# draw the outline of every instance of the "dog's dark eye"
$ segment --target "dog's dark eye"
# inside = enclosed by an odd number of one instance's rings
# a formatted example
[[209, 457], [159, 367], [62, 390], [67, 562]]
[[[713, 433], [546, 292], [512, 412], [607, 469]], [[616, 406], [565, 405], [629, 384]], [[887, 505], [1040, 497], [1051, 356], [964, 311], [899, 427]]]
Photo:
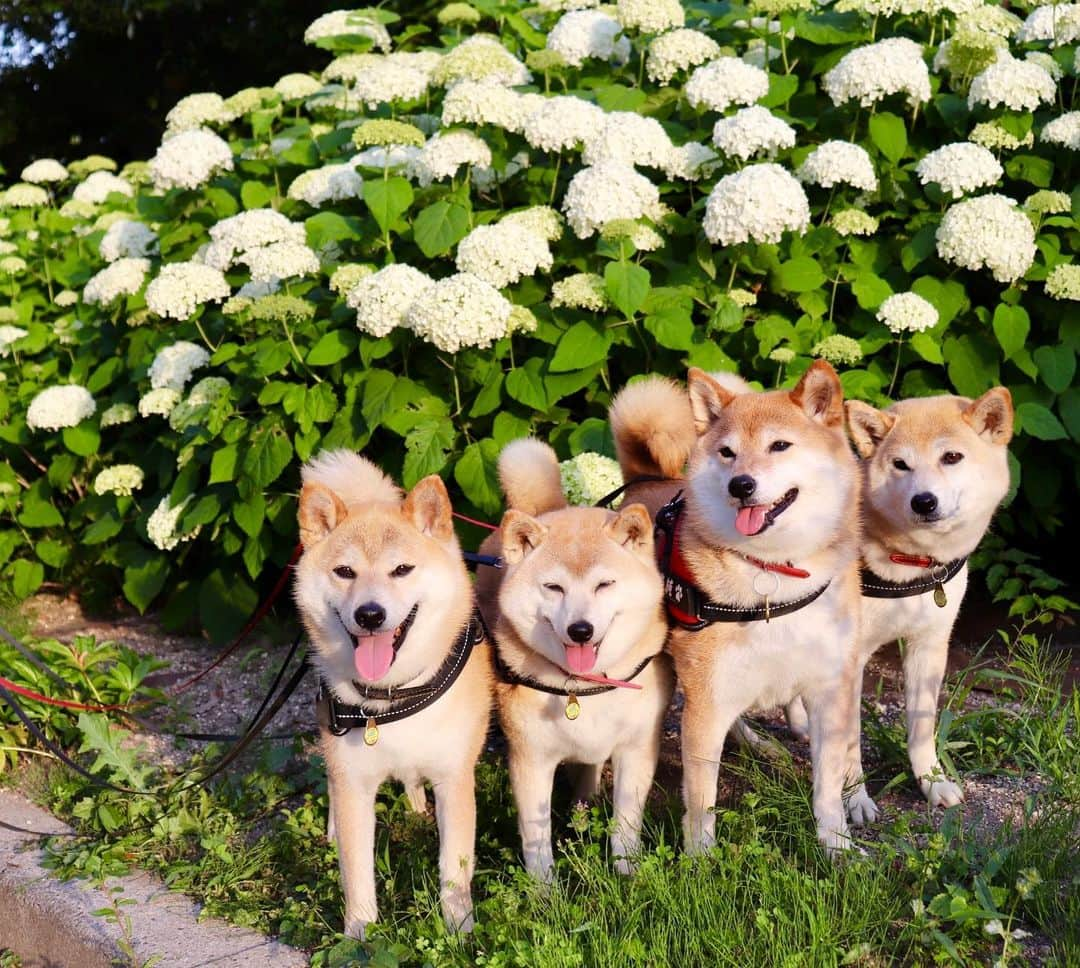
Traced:
[[941, 459], [943, 464], [950, 465], [954, 465], [962, 461], [964, 456], [962, 453], [949, 451], [944, 454]]
[[736, 456], [733, 450], [726, 446], [724, 446], [719, 449], [719, 454], [726, 459], [731, 459]]
[[342, 565], [334, 568], [333, 572], [337, 577], [350, 580], [356, 577], [355, 571], [349, 566]]
[[610, 587], [615, 584], [615, 580], [605, 580], [598, 583], [595, 590], [598, 592], [602, 590]]
[[391, 577], [404, 577], [413, 571], [415, 566], [410, 564], [400, 564], [390, 573]]
[[564, 590], [562, 586], [556, 583], [545, 583], [543, 586], [545, 589], [559, 594], [563, 594]]
[[791, 444], [789, 441], [777, 440], [771, 444], [769, 450], [772, 452], [782, 452], [790, 448]]
[[901, 459], [895, 459], [893, 462], [893, 466], [897, 469], [901, 471], [910, 471], [911, 469], [909, 465], [905, 461]]

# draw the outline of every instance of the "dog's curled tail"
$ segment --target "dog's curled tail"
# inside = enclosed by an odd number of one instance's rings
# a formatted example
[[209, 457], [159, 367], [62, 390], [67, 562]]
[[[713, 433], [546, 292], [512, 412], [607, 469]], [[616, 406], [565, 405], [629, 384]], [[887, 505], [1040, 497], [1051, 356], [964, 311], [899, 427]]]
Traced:
[[339, 449], [321, 452], [302, 467], [301, 473], [303, 484], [314, 483], [325, 486], [340, 498], [346, 505], [371, 502], [399, 503], [402, 499], [402, 492], [373, 462], [352, 451]]
[[510, 442], [501, 451], [498, 461], [498, 473], [508, 507], [533, 516], [566, 507], [568, 503], [563, 493], [558, 459], [550, 446], [534, 438], [522, 438]]
[[618, 459], [624, 480], [629, 481], [641, 476], [680, 478], [696, 438], [693, 416], [686, 389], [670, 380], [658, 377], [650, 377], [631, 384], [618, 393], [611, 406], [609, 415]]

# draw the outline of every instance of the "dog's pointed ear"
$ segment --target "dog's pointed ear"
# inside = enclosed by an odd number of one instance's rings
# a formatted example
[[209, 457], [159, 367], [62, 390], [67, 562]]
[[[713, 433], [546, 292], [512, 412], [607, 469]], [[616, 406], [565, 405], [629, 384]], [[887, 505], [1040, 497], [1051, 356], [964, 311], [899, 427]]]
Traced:
[[687, 388], [696, 431], [699, 437], [704, 434], [715, 419], [721, 415], [724, 409], [734, 398], [736, 394], [728, 390], [706, 372], [695, 367], [690, 367], [687, 377]]
[[858, 453], [863, 458], [871, 458], [881, 442], [895, 424], [896, 419], [894, 415], [878, 410], [861, 401], [849, 400], [844, 403], [850, 435]]
[[452, 506], [444, 483], [438, 475], [429, 475], [418, 482], [406, 497], [401, 507], [402, 514], [422, 533], [442, 542], [450, 540], [454, 535], [452, 519]]
[[605, 524], [604, 531], [607, 536], [631, 552], [644, 553], [651, 558], [653, 551], [653, 522], [645, 506], [639, 503], [634, 503], [620, 509], [615, 516]]
[[312, 482], [303, 485], [299, 498], [298, 519], [301, 541], [305, 548], [311, 548], [325, 537], [344, 520], [348, 513], [346, 505], [340, 497], [323, 484]]
[[995, 387], [985, 393], [966, 407], [962, 414], [963, 419], [982, 437], [992, 443], [1003, 446], [1008, 444], [1013, 434], [1014, 412], [1010, 390], [1004, 387]]
[[823, 360], [815, 360], [789, 395], [793, 403], [800, 408], [812, 419], [829, 427], [842, 427], [844, 416], [842, 387], [836, 372], [830, 364]]
[[548, 532], [547, 527], [533, 517], [521, 511], [511, 509], [505, 512], [500, 526], [502, 541], [502, 557], [510, 565], [516, 564], [542, 543]]

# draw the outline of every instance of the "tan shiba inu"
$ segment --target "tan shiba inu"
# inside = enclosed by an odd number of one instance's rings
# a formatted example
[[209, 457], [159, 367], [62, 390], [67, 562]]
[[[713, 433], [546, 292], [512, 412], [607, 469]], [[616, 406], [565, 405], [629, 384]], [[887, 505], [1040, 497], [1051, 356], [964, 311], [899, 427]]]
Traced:
[[[755, 393], [691, 368], [686, 391], [667, 380], [653, 379], [629, 385], [614, 400], [610, 417], [624, 476], [629, 481], [639, 474], [674, 476], [689, 457], [685, 482], [642, 485], [652, 506], [684, 489], [684, 501], [659, 512], [669, 613], [677, 622], [668, 645], [686, 696], [682, 727], [685, 848], [694, 853], [713, 845], [718, 774], [725, 736], [747, 709], [785, 703], [802, 693], [808, 707], [813, 771], [813, 805], [819, 837], [830, 852], [850, 845], [842, 798], [856, 685], [857, 641], [860, 602], [858, 578], [859, 480], [856, 461], [845, 436], [842, 388], [831, 366], [815, 362], [793, 390]], [[694, 431], [691, 452], [684, 450], [687, 433], [683, 423]], [[630, 487], [628, 499], [637, 499], [639, 487]]]
[[[861, 550], [864, 565], [859, 670], [879, 646], [902, 637], [905, 643], [904, 664], [906, 719], [911, 768], [931, 806], [950, 806], [963, 801], [962, 788], [945, 776], [937, 757], [935, 735], [938, 697], [945, 669], [950, 634], [967, 585], [966, 557], [976, 548], [1009, 486], [1006, 448], [1012, 434], [1013, 412], [1009, 390], [995, 387], [975, 401], [951, 395], [905, 400], [882, 412], [856, 400], [846, 403], [850, 433], [864, 462], [863, 508], [865, 524]], [[874, 820], [878, 810], [861, 783], [848, 802], [854, 824]], [[860, 750], [855, 742], [849, 772], [852, 777], [862, 777]], [[788, 710], [796, 731], [804, 722], [800, 706]]]
[[[615, 511], [565, 506], [556, 454], [545, 444], [528, 438], [509, 444], [500, 455], [499, 470], [508, 506], [499, 532], [484, 543], [490, 550], [502, 550], [503, 570], [483, 569], [478, 578], [478, 599], [494, 633], [497, 662], [496, 698], [499, 717], [509, 745], [509, 767], [527, 871], [545, 881], [553, 876], [551, 803], [554, 774], [559, 763], [582, 764], [579, 796], [595, 793], [604, 763], [613, 763], [615, 827], [611, 845], [619, 871], [628, 873], [638, 850], [643, 812], [658, 760], [662, 722], [674, 686], [669, 657], [660, 654], [668, 632], [661, 605], [662, 585], [653, 557], [652, 520], [640, 503]], [[611, 687], [612, 680], [631, 680], [635, 688]]]
[[331, 819], [338, 845], [345, 902], [345, 932], [359, 938], [377, 915], [374, 865], [376, 792], [389, 777], [403, 782], [415, 809], [426, 807], [425, 780], [434, 787], [440, 846], [441, 902], [448, 927], [467, 930], [472, 926], [471, 880], [474, 866], [475, 816], [474, 769], [486, 735], [491, 705], [490, 658], [485, 648], [474, 648], [473, 592], [452, 525], [450, 500], [438, 476], [425, 478], [406, 496], [369, 461], [348, 451], [321, 453], [303, 468], [298, 518], [304, 551], [296, 570], [295, 597], [312, 645], [311, 660], [320, 677], [324, 698], [320, 708], [321, 740], [328, 771]]

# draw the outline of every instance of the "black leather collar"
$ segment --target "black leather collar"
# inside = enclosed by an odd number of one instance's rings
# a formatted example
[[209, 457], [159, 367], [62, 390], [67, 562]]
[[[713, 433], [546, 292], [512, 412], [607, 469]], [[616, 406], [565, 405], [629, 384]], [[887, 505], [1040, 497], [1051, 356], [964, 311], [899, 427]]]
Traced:
[[867, 568], [863, 568], [860, 573], [861, 593], [863, 597], [890, 599], [912, 597], [935, 591], [956, 576], [967, 561], [967, 555], [947, 563], [937, 564], [930, 567], [927, 574], [906, 582], [894, 582], [883, 578]]
[[390, 704], [379, 711], [368, 710], [364, 704], [352, 705], [339, 701], [320, 679], [316, 701], [318, 720], [334, 735], [343, 735], [353, 728], [362, 725], [374, 730], [377, 739], [377, 726], [405, 719], [432, 704], [450, 688], [462, 672], [475, 645], [485, 639], [484, 629], [479, 614], [475, 612], [444, 661], [431, 679], [421, 685], [394, 689], [383, 689], [354, 685], [368, 699]]

